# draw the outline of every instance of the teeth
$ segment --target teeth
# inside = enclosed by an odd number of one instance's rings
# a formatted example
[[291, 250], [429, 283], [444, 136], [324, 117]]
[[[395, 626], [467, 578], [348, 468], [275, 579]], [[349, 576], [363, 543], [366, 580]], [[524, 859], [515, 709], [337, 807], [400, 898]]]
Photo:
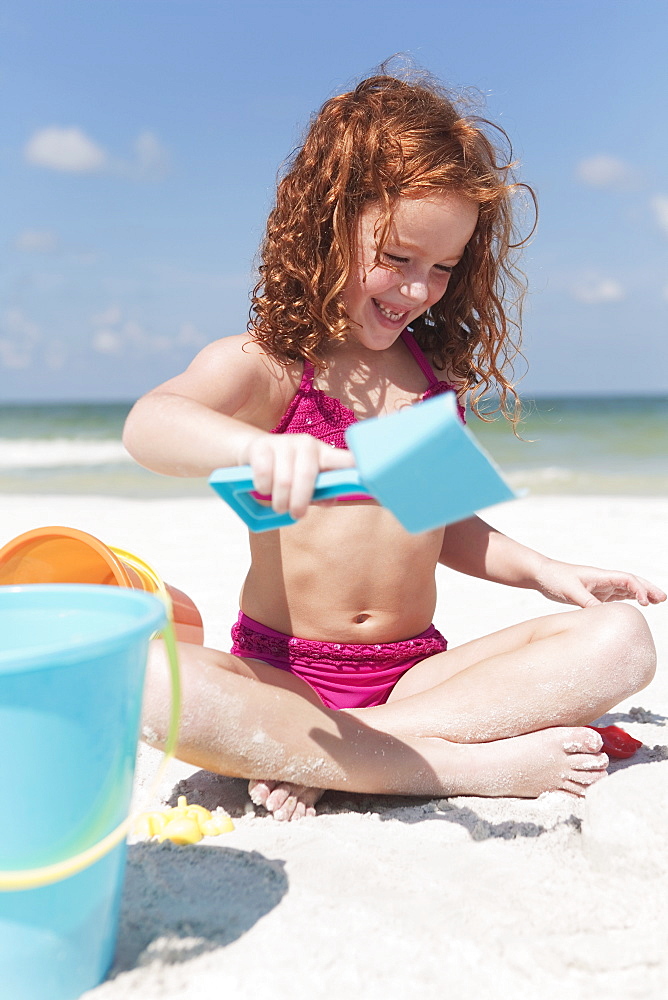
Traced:
[[376, 301], [376, 304], [379, 310], [384, 315], [389, 319], [393, 321], [399, 320], [406, 313], [402, 312], [394, 312], [385, 307]]

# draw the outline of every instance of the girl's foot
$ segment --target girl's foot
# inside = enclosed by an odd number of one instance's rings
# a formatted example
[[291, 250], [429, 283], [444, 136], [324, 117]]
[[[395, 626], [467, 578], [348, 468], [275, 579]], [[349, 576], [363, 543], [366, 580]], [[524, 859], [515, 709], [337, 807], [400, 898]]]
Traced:
[[315, 805], [324, 793], [324, 789], [316, 788], [283, 782], [264, 780], [250, 780], [248, 788], [249, 796], [254, 804], [262, 806], [270, 812], [277, 821], [289, 821], [316, 815]]
[[440, 749], [446, 752], [445, 768], [441, 762], [439, 770], [442, 775], [452, 773], [452, 778], [443, 782], [449, 795], [474, 795], [488, 797], [509, 797], [534, 798], [547, 791], [563, 791], [583, 797], [587, 788], [606, 775], [608, 757], [601, 750], [603, 742], [599, 734], [586, 727], [556, 727], [486, 743], [454, 744], [449, 742]]
[[[422, 743], [422, 757], [440, 778], [440, 796], [467, 796], [535, 798], [547, 791], [563, 791], [582, 797], [591, 785], [606, 776], [608, 757], [601, 750], [603, 742], [599, 734], [588, 727], [556, 727], [485, 743], [455, 743], [438, 738], [416, 741], [415, 747]], [[323, 794], [322, 789], [278, 781], [250, 780], [249, 794], [254, 804], [264, 806], [277, 820], [288, 821], [316, 815], [315, 805]], [[415, 787], [414, 795], [434, 794], [436, 789]]]

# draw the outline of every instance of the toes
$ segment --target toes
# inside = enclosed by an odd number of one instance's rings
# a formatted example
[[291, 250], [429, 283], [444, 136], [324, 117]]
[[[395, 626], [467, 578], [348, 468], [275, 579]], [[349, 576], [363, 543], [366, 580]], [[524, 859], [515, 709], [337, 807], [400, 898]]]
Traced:
[[286, 784], [276, 786], [267, 800], [266, 807], [273, 814], [274, 818], [280, 821], [288, 821], [303, 818], [306, 813], [306, 805], [301, 796], [310, 791], [305, 787]]
[[577, 777], [573, 776], [565, 776], [561, 786], [562, 790], [569, 792], [580, 797], [584, 797], [588, 788], [599, 781], [607, 777], [607, 772], [602, 771], [588, 773], [578, 773]]
[[294, 791], [293, 787], [289, 785], [279, 785], [275, 786], [271, 793], [266, 800], [265, 807], [274, 814], [285, 806], [286, 801], [293, 795]]
[[306, 806], [301, 800], [293, 796], [291, 796], [287, 801], [284, 807], [284, 811], [287, 809], [292, 809], [291, 813], [287, 818], [290, 822], [304, 818], [306, 814]]
[[249, 780], [248, 793], [251, 800], [255, 805], [266, 807], [267, 800], [276, 786], [276, 783], [263, 780]]
[[569, 738], [564, 741], [563, 748], [566, 753], [598, 753], [603, 745], [603, 739], [598, 733], [590, 729], [582, 729], [573, 731]]
[[282, 806], [273, 812], [274, 818], [280, 821], [294, 821], [303, 818], [306, 813], [306, 806], [297, 796], [297, 794], [290, 794], [285, 800]]
[[603, 771], [594, 771], [590, 772], [580, 772], [564, 776], [565, 780], [573, 782], [575, 784], [585, 787], [589, 787], [603, 778], [607, 776], [607, 772]]
[[263, 807], [279, 821], [290, 821], [316, 815], [315, 802], [324, 794], [322, 790], [299, 785], [262, 780], [250, 780], [248, 789], [250, 797], [254, 804]]
[[569, 760], [569, 767], [574, 771], [581, 772], [592, 771], [596, 772], [606, 770], [609, 764], [609, 757], [604, 753], [584, 755], [582, 757]]
[[275, 820], [282, 822], [289, 822], [292, 818], [293, 809], [296, 801], [293, 797], [289, 797], [282, 806], [276, 809], [272, 810], [272, 814]]
[[577, 784], [577, 783], [566, 780], [560, 785], [558, 790], [566, 792], [580, 798], [584, 798], [586, 793], [586, 787]]

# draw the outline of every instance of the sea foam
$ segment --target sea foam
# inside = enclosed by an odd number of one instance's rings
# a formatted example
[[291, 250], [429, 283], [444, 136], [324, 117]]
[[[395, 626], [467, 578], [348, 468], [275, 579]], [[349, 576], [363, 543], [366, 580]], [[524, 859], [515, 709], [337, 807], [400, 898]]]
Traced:
[[112, 440], [80, 440], [69, 438], [41, 439], [0, 439], [0, 469], [9, 470], [29, 469], [112, 465], [130, 463], [132, 460], [120, 441]]

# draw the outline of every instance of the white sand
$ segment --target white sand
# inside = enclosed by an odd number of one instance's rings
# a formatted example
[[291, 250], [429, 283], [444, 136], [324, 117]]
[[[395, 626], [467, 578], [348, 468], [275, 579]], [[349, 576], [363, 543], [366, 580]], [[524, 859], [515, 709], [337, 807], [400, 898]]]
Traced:
[[[161, 789], [162, 800], [187, 791], [190, 801], [224, 805], [235, 817], [236, 831], [189, 848], [149, 844], [131, 844], [116, 967], [109, 980], [85, 996], [99, 1000], [225, 997], [246, 1000], [262, 994], [280, 998], [473, 998], [483, 1000], [615, 997], [665, 1000], [668, 967], [668, 606], [646, 610], [659, 650], [659, 675], [649, 688], [605, 717], [603, 723], [618, 723], [646, 744], [631, 761], [614, 764], [610, 778], [596, 786], [584, 801], [556, 792], [536, 800], [461, 798], [433, 801], [328, 795], [316, 818], [285, 825], [249, 811], [243, 782], [218, 778], [173, 761]], [[34, 496], [2, 498], [2, 541], [37, 525], [60, 524], [79, 527], [141, 556], [194, 598], [205, 618], [208, 644], [226, 647], [247, 555], [243, 527], [218, 499], [150, 501]], [[488, 520], [521, 540], [560, 558], [632, 570], [668, 588], [668, 499], [537, 497], [492, 510]], [[558, 609], [533, 593], [504, 589], [443, 571], [436, 623], [454, 644], [522, 619]], [[161, 755], [144, 747], [138, 756], [138, 798], [149, 788]]]

